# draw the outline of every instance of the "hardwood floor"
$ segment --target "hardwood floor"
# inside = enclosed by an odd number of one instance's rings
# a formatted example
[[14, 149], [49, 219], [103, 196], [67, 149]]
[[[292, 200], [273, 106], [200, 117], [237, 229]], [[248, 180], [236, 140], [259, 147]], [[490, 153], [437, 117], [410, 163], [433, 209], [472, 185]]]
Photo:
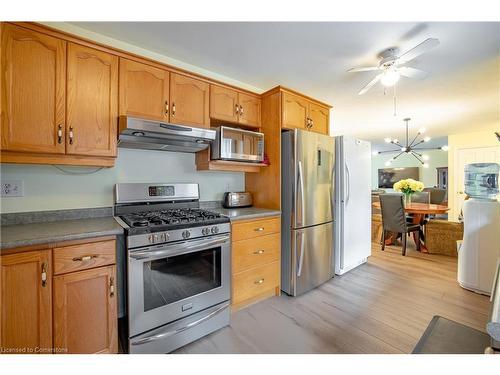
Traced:
[[372, 255], [367, 263], [342, 276], [337, 276], [332, 280], [302, 296], [294, 298], [286, 296], [274, 297], [232, 314], [231, 326], [218, 331], [180, 349], [175, 353], [410, 353], [434, 315], [440, 315], [483, 331], [488, 318], [489, 308], [489, 298], [460, 288], [456, 280], [456, 258], [436, 255], [421, 254], [410, 247], [406, 257], [401, 256], [401, 247], [387, 246], [383, 253], [378, 244], [372, 244]]

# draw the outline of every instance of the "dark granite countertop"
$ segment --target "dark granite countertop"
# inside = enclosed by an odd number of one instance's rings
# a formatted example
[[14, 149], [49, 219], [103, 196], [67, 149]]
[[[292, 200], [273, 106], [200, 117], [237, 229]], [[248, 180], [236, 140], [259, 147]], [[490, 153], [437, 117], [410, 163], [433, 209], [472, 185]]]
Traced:
[[277, 210], [267, 209], [254, 207], [242, 208], [236, 208], [228, 209], [220, 207], [210, 208], [208, 209], [211, 211], [217, 212], [230, 218], [231, 221], [257, 219], [281, 215], [281, 211]]
[[1, 226], [0, 250], [25, 246], [43, 244], [48, 244], [66, 241], [96, 237], [123, 234], [123, 229], [112, 216], [107, 217], [90, 218], [71, 220], [65, 220], [24, 224], [6, 225]]

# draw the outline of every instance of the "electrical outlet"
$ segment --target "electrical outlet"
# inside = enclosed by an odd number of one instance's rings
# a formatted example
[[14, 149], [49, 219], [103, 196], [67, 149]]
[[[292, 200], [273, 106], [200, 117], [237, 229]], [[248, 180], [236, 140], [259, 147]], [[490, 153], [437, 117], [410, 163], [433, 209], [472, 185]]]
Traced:
[[20, 197], [24, 196], [24, 190], [23, 181], [21, 180], [13, 180], [9, 181], [2, 181], [1, 186], [1, 196], [4, 197]]

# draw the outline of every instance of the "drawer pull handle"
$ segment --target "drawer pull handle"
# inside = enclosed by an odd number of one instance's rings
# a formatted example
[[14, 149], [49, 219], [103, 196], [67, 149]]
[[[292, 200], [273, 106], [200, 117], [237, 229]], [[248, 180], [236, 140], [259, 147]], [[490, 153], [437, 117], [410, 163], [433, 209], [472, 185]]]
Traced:
[[261, 249], [256, 251], [252, 254], [260, 255], [258, 254], [262, 254], [266, 251], [265, 250]]
[[79, 257], [75, 257], [71, 260], [76, 261], [87, 261], [98, 257], [98, 255], [87, 255]]
[[115, 292], [114, 281], [114, 277], [110, 277], [110, 283], [109, 281], [110, 289], [110, 297], [113, 297]]
[[169, 106], [168, 101], [165, 101], [165, 114], [168, 115], [169, 111]]
[[42, 263], [41, 268], [41, 281], [42, 287], [46, 287], [47, 277], [46, 263]]
[[253, 283], [258, 285], [259, 284], [263, 284], [264, 282], [264, 278], [261, 279], [256, 281]]
[[259, 228], [255, 228], [254, 231], [259, 231], [257, 232], [264, 231], [264, 227], [257, 227]]

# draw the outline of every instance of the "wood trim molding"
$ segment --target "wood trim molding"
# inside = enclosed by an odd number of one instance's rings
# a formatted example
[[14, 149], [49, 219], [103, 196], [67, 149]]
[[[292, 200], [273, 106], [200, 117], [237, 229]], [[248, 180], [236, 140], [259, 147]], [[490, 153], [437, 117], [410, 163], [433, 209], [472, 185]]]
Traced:
[[116, 157], [107, 157], [83, 156], [64, 154], [45, 154], [31, 153], [7, 151], [0, 151], [0, 163], [25, 164], [42, 164], [65, 165], [93, 166], [98, 167], [114, 167]]
[[320, 105], [329, 109], [333, 108], [332, 106], [324, 102], [318, 100], [302, 93], [298, 91], [279, 85], [261, 94], [262, 98], [263, 97], [269, 96], [277, 92], [288, 92], [292, 94], [297, 95]]

